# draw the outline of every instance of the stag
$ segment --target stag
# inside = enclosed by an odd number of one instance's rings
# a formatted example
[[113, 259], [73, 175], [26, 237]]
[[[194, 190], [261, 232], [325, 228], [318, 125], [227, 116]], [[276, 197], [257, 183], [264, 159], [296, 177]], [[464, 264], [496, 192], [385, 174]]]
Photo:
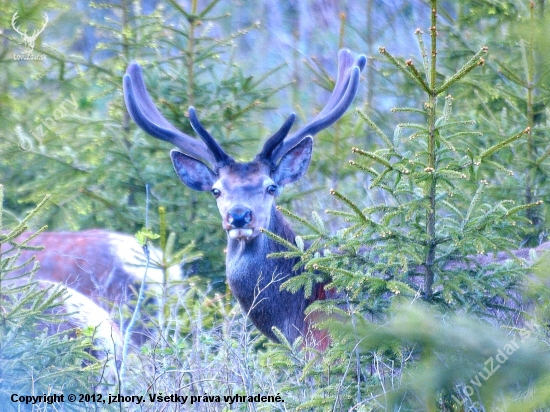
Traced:
[[295, 234], [275, 205], [275, 199], [286, 185], [295, 182], [306, 174], [311, 158], [313, 145], [312, 136], [336, 122], [350, 106], [357, 92], [360, 74], [366, 63], [366, 58], [362, 55], [355, 59], [349, 50], [340, 50], [338, 57], [338, 72], [335, 87], [326, 105], [313, 120], [289, 136], [296, 115], [291, 114], [279, 130], [266, 141], [261, 151], [251, 162], [241, 163], [230, 157], [200, 123], [193, 107], [188, 110], [191, 126], [202, 141], [193, 138], [178, 130], [165, 119], [155, 106], [146, 89], [140, 66], [135, 63], [130, 64], [123, 80], [124, 95], [128, 112], [136, 124], [153, 137], [169, 142], [179, 149], [170, 151], [173, 166], [181, 181], [191, 189], [199, 191], [210, 191], [215, 198], [227, 236], [226, 275], [230, 289], [244, 311], [259, 330], [271, 340], [278, 341], [272, 328], [276, 328], [292, 343], [298, 336], [307, 336], [310, 331], [311, 321], [303, 314], [308, 305], [324, 296], [323, 285], [317, 285], [314, 295], [307, 298], [302, 290], [294, 294], [281, 289], [281, 284], [300, 272], [294, 269], [297, 259], [267, 258], [269, 254], [285, 251], [284, 246], [267, 236], [261, 229], [266, 229], [287, 241], [295, 244]]
[[42, 33], [46, 26], [49, 20], [47, 14], [44, 14], [45, 18], [42, 28], [38, 30], [34, 30], [31, 36], [28, 35], [26, 29], [24, 32], [20, 31], [18, 26], [16, 26], [16, 22], [18, 17], [18, 12], [16, 11], [12, 17], [12, 26], [15, 31], [20, 34], [22, 38], [25, 45], [25, 50], [26, 54], [31, 54], [35, 46], [36, 38]]

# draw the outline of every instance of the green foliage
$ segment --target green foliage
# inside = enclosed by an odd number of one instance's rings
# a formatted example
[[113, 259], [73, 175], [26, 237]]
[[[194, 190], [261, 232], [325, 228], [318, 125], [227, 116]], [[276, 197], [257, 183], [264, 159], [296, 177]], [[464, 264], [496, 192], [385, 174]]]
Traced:
[[[281, 2], [159, 2], [148, 10], [142, 1], [94, 3], [94, 16], [54, 1], [26, 4], [11, 1], [3, 2], [0, 104], [0, 178], [7, 188], [5, 220], [12, 226], [47, 193], [52, 193], [48, 208], [42, 209], [40, 222], [53, 230], [101, 227], [137, 234], [141, 242], [159, 242], [164, 256], [151, 264], [165, 269], [158, 320], [151, 321], [159, 339], [128, 355], [123, 387], [129, 393], [237, 394], [282, 394], [285, 404], [232, 405], [235, 410], [493, 410], [533, 410], [546, 407], [547, 354], [550, 307], [546, 285], [547, 255], [533, 268], [540, 279], [526, 293], [533, 307], [532, 330], [511, 320], [522, 310], [515, 306], [527, 262], [516, 260], [487, 264], [478, 254], [538, 245], [545, 237], [548, 194], [548, 96], [547, 13], [542, 0], [430, 2], [440, 15], [421, 24], [438, 30], [416, 30], [419, 56], [402, 58], [392, 55], [401, 42], [391, 43], [376, 56], [371, 28], [341, 14], [331, 16], [328, 2], [321, 18], [309, 17], [320, 29], [307, 34], [307, 21], [298, 5]], [[177, 181], [167, 155], [169, 145], [146, 136], [125, 114], [120, 80], [130, 60], [143, 66], [147, 87], [160, 110], [178, 128], [192, 135], [186, 116], [188, 105], [195, 106], [204, 124], [236, 159], [250, 159], [278, 116], [264, 116], [262, 109], [296, 110], [307, 120], [334, 82], [326, 60], [335, 54], [337, 43], [357, 51], [372, 50], [364, 82], [369, 88], [357, 96], [360, 109], [345, 116], [336, 126], [316, 136], [315, 155], [308, 177], [278, 199], [284, 213], [304, 232], [283, 256], [299, 256], [306, 272], [286, 283], [288, 290], [312, 293], [315, 282], [326, 282], [341, 293], [339, 299], [312, 304], [307, 310], [340, 320], [325, 325], [333, 334], [329, 351], [287, 343], [269, 344], [247, 323], [222, 282], [224, 237], [214, 202], [206, 195], [192, 192]], [[46, 307], [58, 305], [63, 291], [18, 286], [13, 291], [2, 282], [2, 316], [12, 315], [0, 340], [9, 337], [11, 345], [0, 348], [16, 360], [0, 364], [1, 391], [8, 380], [23, 392], [61, 387], [88, 393], [97, 368], [80, 340], [35, 333], [32, 326], [52, 321]], [[34, 50], [48, 55], [44, 61], [13, 61], [12, 54], [22, 52], [21, 37], [9, 29], [15, 9], [23, 24], [39, 24], [45, 11], [51, 18], [47, 28]], [[490, 380], [479, 377], [486, 360], [527, 329], [532, 334]], [[272, 22], [280, 11], [291, 31], [261, 40], [268, 32], [255, 22], [264, 9]], [[151, 207], [163, 211], [143, 231], [146, 185], [150, 185]], [[270, 84], [287, 55], [272, 45], [278, 35], [293, 57], [278, 81]], [[428, 9], [403, 1], [396, 25]], [[184, 259], [185, 280], [168, 282], [167, 270]], [[85, 50], [76, 41], [89, 28], [98, 44]], [[365, 1], [370, 14], [384, 2]], [[306, 10], [317, 10], [317, 2], [298, 2]], [[488, 325], [498, 319], [509, 335]], [[322, 87], [308, 90], [310, 75]], [[295, 81], [286, 91], [279, 88], [292, 76]], [[361, 2], [339, 2], [352, 10]], [[301, 59], [316, 53], [318, 57], [302, 64]], [[470, 382], [477, 377], [484, 381], [480, 388]], [[431, 303], [430, 309], [416, 303], [421, 299]], [[143, 409], [154, 410], [159, 406], [147, 402]], [[197, 410], [208, 410], [212, 404], [196, 405]], [[283, 55], [274, 65], [268, 56]], [[466, 314], [487, 322], [467, 321]]]
[[[380, 385], [372, 385], [370, 395], [365, 401], [365, 405], [376, 410], [415, 410], [481, 410], [485, 408], [493, 410], [529, 410], [533, 407], [548, 407], [548, 363], [550, 359], [534, 337], [536, 325], [530, 323], [517, 334], [508, 334], [486, 323], [475, 322], [470, 318], [454, 315], [442, 316], [419, 304], [412, 305], [406, 304], [392, 308], [391, 320], [383, 325], [377, 325], [357, 319], [355, 323], [333, 322], [328, 326], [339, 343], [343, 336], [342, 344], [350, 350], [357, 350], [362, 357], [366, 354], [381, 353], [381, 349], [387, 348], [384, 355], [386, 363], [375, 369], [374, 375], [381, 380]], [[387, 377], [399, 369], [400, 383], [390, 388], [391, 382]], [[523, 394], [524, 398], [517, 399], [517, 390], [533, 386], [533, 392]], [[401, 362], [408, 357], [408, 362]], [[391, 363], [393, 370], [388, 368]]]
[[[90, 355], [93, 339], [66, 327], [67, 313], [61, 309], [67, 291], [61, 285], [48, 287], [41, 286], [32, 278], [38, 267], [30, 261], [21, 266], [29, 269], [21, 271], [16, 259], [23, 249], [31, 248], [26, 244], [35, 234], [24, 234], [22, 238], [14, 239], [26, 230], [26, 224], [42, 207], [43, 203], [36, 208], [18, 225], [7, 231], [2, 225], [0, 265], [0, 403], [5, 411], [17, 410], [17, 403], [13, 403], [10, 398], [12, 394], [29, 395], [66, 395], [73, 393], [86, 393], [99, 388], [102, 383], [103, 365]], [[0, 184], [0, 223], [3, 212], [1, 204], [3, 196], [3, 188]], [[64, 406], [64, 402], [55, 402], [54, 407]], [[37, 403], [37, 407], [45, 407], [46, 401]]]
[[[506, 373], [486, 384], [474, 395], [458, 396], [460, 385], [487, 358], [482, 346], [491, 346], [496, 351], [504, 338], [493, 327], [484, 326], [493, 343], [475, 342], [468, 348], [452, 334], [457, 333], [465, 339], [481, 334], [480, 325], [469, 319], [461, 326], [449, 314], [469, 315], [513, 328], [521, 314], [516, 303], [529, 297], [519, 285], [526, 274], [526, 262], [515, 257], [512, 251], [522, 239], [545, 236], [533, 221], [534, 211], [544, 202], [506, 190], [495, 196], [488, 190], [514, 174], [518, 160], [504, 162], [502, 156], [511, 152], [527, 165], [534, 163], [525, 159], [536, 153], [522, 150], [532, 145], [535, 124], [531, 122], [518, 131], [509, 132], [485, 122], [481, 127], [470, 119], [468, 93], [463, 92], [462, 83], [471, 86], [471, 75], [480, 87], [488, 87], [474, 74], [486, 64], [487, 46], [470, 56], [453, 57], [453, 71], [447, 70], [448, 62], [438, 64], [441, 49], [438, 45], [437, 1], [431, 0], [430, 47], [425, 45], [421, 30], [416, 32], [420, 53], [420, 68], [413, 59], [405, 61], [393, 56], [385, 47], [379, 48], [383, 58], [408, 80], [414, 106], [391, 109], [399, 119], [392, 135], [385, 132], [364, 109], [357, 112], [378, 139], [374, 148], [353, 148], [354, 158], [349, 162], [367, 182], [365, 189], [382, 194], [384, 201], [370, 205], [368, 192], [361, 195], [333, 189], [329, 192], [339, 201], [339, 207], [326, 211], [338, 218], [338, 231], [331, 236], [297, 219], [312, 232], [310, 249], [301, 253], [301, 264], [307, 271], [283, 284], [286, 289], [311, 291], [312, 283], [325, 279], [327, 289], [335, 288], [345, 296], [344, 300], [315, 303], [315, 311], [324, 306], [327, 313], [333, 313], [339, 304], [344, 304], [354, 315], [349, 320], [321, 324], [333, 333], [335, 343], [325, 356], [336, 360], [346, 346], [348, 353], [358, 351], [354, 361], [358, 380], [353, 390], [341, 395], [346, 408], [358, 402], [368, 410], [393, 409], [460, 410], [463, 405], [476, 411], [497, 404], [521, 410], [521, 406], [509, 406], [508, 397], [513, 397], [532, 380], [544, 385], [549, 377], [536, 365], [540, 352], [534, 343], [507, 365]], [[415, 302], [418, 298], [434, 304], [438, 316], [422, 307], [416, 312], [399, 309], [397, 316], [391, 310], [393, 301]], [[394, 337], [378, 335], [372, 324], [364, 322], [362, 317], [391, 322], [383, 330]], [[527, 362], [533, 375], [517, 375], [522, 381], [514, 386], [512, 378]], [[530, 293], [539, 307], [547, 307], [547, 294]], [[373, 364], [380, 365], [374, 374], [380, 380], [376, 382], [362, 376]], [[326, 391], [305, 405], [321, 407]], [[530, 171], [526, 191], [540, 176], [537, 171]], [[388, 387], [382, 376], [399, 376], [399, 382]], [[546, 395], [543, 390], [532, 404], [544, 405]], [[293, 258], [298, 251], [294, 248], [286, 255]], [[341, 379], [351, 385], [350, 377], [344, 374]], [[523, 391], [521, 401], [532, 402]], [[335, 364], [323, 365], [334, 373]], [[419, 319], [434, 323], [429, 325], [417, 323]], [[490, 256], [508, 250], [508, 255]], [[448, 94], [454, 90], [459, 97]]]
[[[457, 58], [470, 50], [470, 45], [479, 42], [496, 51], [490, 54], [482, 72], [473, 76], [456, 91], [464, 99], [458, 110], [483, 121], [482, 128], [486, 137], [485, 144], [490, 145], [499, 140], [503, 133], [529, 128], [530, 133], [525, 136], [523, 143], [511, 146], [493, 156], [493, 170], [486, 170], [487, 177], [496, 183], [498, 188], [491, 189], [491, 197], [498, 199], [513, 197], [519, 203], [531, 204], [540, 201], [548, 205], [547, 175], [548, 140], [546, 136], [548, 128], [546, 108], [549, 97], [547, 38], [547, 15], [543, 1], [493, 2], [488, 6], [486, 2], [468, 1], [462, 3], [455, 17], [450, 17], [451, 23], [441, 29], [446, 31], [453, 48], [448, 52], [449, 56], [446, 66], [454, 65]], [[547, 210], [547, 206], [525, 209], [521, 214], [531, 222], [523, 236], [527, 245], [536, 246], [540, 241], [539, 236], [544, 229]], [[509, 169], [506, 174], [498, 173], [499, 167]], [[489, 12], [487, 7], [492, 8], [493, 12]]]
[[[342, 219], [337, 235], [316, 237], [308, 251], [301, 254], [310, 278], [320, 278], [313, 271], [325, 273], [332, 280], [329, 286], [347, 291], [367, 313], [390, 296], [408, 295], [412, 299], [419, 293], [427, 300], [437, 302], [447, 309], [484, 313], [497, 297], [505, 297], [515, 286], [523, 268], [515, 263], [484, 265], [473, 256], [485, 253], [512, 249], [519, 238], [519, 213], [539, 203], [515, 206], [512, 199], [493, 202], [484, 195], [488, 181], [482, 178], [487, 168], [494, 174], [493, 156], [529, 134], [527, 129], [485, 147], [477, 145], [484, 138], [477, 130], [467, 130], [473, 123], [453, 116], [453, 97], [447, 95], [441, 108], [442, 95], [476, 68], [484, 64], [487, 49], [483, 48], [453, 73], [448, 74], [440, 81], [437, 75], [437, 45], [432, 35], [430, 51], [426, 49], [421, 34], [417, 31], [423, 64], [418, 70], [412, 60], [404, 62], [393, 56], [384, 48], [379, 49], [390, 63], [412, 80], [423, 95], [421, 107], [397, 108], [391, 111], [413, 117], [414, 121], [399, 122], [391, 139], [364, 111], [358, 112], [366, 124], [374, 129], [381, 141], [376, 150], [352, 149], [356, 156], [349, 164], [368, 174], [370, 182], [368, 189], [384, 191], [386, 202], [363, 208], [340, 191], [330, 190], [345, 209], [327, 211]], [[286, 284], [293, 291], [304, 285], [309, 291], [311, 287], [304, 275]], [[338, 253], [321, 253], [336, 246]], [[437, 23], [432, 15], [432, 28]]]

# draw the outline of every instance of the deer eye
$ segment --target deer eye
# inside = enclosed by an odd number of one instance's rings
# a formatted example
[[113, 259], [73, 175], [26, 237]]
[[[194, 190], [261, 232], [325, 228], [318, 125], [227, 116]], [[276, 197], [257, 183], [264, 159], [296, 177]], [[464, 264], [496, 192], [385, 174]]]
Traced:
[[267, 187], [267, 193], [270, 195], [275, 195], [277, 192], [277, 186], [275, 185], [271, 185]]
[[216, 198], [217, 198], [221, 195], [221, 191], [219, 189], [215, 188], [211, 190], [212, 195]]

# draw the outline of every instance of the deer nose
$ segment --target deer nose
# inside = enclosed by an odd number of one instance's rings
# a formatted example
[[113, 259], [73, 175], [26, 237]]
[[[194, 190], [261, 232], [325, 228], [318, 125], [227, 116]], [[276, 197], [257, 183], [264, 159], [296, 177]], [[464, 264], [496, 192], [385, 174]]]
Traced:
[[252, 221], [252, 212], [250, 209], [238, 206], [236, 206], [229, 210], [227, 217], [228, 224], [235, 228], [243, 228], [247, 225]]

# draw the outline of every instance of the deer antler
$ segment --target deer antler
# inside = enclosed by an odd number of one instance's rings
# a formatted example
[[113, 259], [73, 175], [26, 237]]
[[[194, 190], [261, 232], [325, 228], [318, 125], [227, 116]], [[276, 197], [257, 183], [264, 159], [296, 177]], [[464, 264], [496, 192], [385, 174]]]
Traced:
[[232, 159], [221, 147], [210, 134], [202, 125], [196, 115], [195, 109], [193, 107], [189, 107], [188, 112], [191, 125], [194, 130], [204, 142], [216, 160], [217, 164], [217, 167], [221, 167], [231, 161]]
[[157, 138], [168, 142], [179, 148], [186, 154], [207, 161], [216, 169], [218, 164], [218, 160], [215, 154], [217, 149], [211, 150], [207, 144], [192, 137], [178, 130], [167, 121], [157, 109], [151, 99], [144, 84], [141, 67], [136, 63], [131, 63], [128, 67], [123, 79], [123, 87], [126, 106], [130, 115], [136, 124], [140, 127], [147, 133]]
[[270, 163], [272, 167], [276, 165], [272, 165], [270, 160], [273, 152], [281, 143], [287, 136], [294, 122], [296, 117], [293, 112], [287, 119], [278, 131], [267, 140], [264, 145], [262, 150], [258, 156], [258, 158], [266, 162]]
[[27, 36], [26, 31], [24, 33], [20, 31], [18, 27], [16, 25], [16, 21], [18, 17], [18, 11], [16, 11], [12, 17], [12, 26], [15, 31], [22, 36]]
[[[207, 161], [216, 170], [232, 160], [215, 140], [204, 128], [200, 123], [193, 107], [188, 108], [191, 125], [203, 142], [195, 139], [180, 131], [170, 124], [156, 108], [147, 91], [144, 83], [141, 68], [137, 63], [131, 63], [128, 67], [123, 80], [124, 95], [128, 112], [137, 125], [150, 135], [173, 144], [188, 155]], [[278, 132], [268, 139], [258, 157], [272, 166], [276, 165], [279, 159], [306, 136], [315, 134], [332, 124], [339, 119], [351, 104], [357, 92], [360, 73], [366, 65], [366, 57], [362, 55], [355, 59], [349, 50], [344, 49], [339, 52], [338, 59], [338, 74], [334, 90], [326, 105], [312, 121], [287, 138], [295, 118], [293, 113], [285, 122]]]
[[333, 92], [326, 105], [313, 120], [282, 141], [277, 148], [272, 149], [272, 154], [270, 158], [271, 163], [276, 165], [278, 161], [290, 149], [299, 143], [305, 136], [312, 136], [331, 125], [342, 116], [351, 104], [357, 92], [360, 73], [364, 68], [366, 64], [366, 57], [361, 55], [354, 59], [352, 53], [346, 49], [341, 49], [338, 55], [338, 69], [337, 80]]

